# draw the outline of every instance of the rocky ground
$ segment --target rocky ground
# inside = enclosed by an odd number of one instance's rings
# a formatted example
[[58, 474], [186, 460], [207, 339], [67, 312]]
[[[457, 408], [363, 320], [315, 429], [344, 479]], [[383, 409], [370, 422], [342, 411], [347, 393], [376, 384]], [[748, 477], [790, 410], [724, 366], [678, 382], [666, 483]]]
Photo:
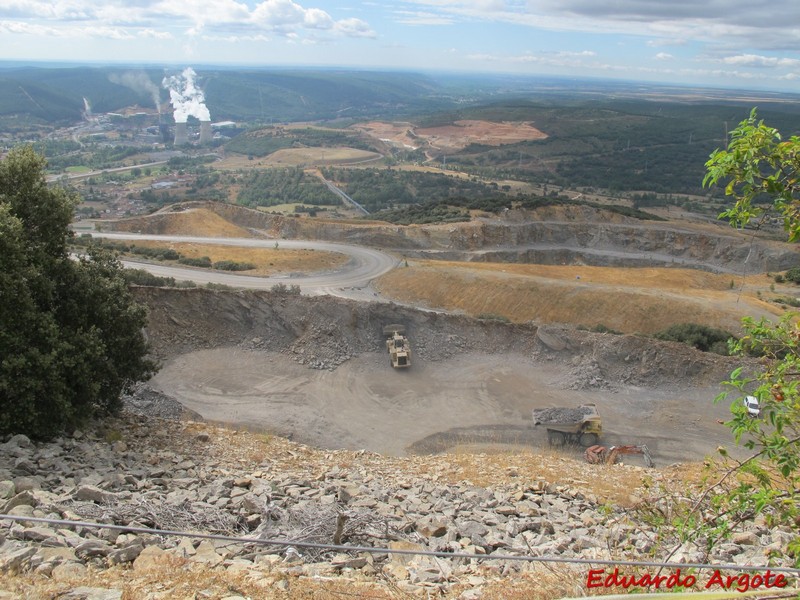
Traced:
[[[124, 598], [229, 598], [298, 597], [322, 581], [343, 581], [371, 597], [424, 597], [493, 598], [510, 581], [524, 582], [542, 569], [536, 563], [512, 560], [519, 556], [599, 559], [661, 558], [676, 547], [645, 522], [635, 505], [668, 500], [652, 498], [653, 482], [671, 483], [677, 472], [650, 472], [631, 466], [599, 467], [581, 464], [559, 456], [455, 455], [393, 459], [362, 451], [321, 452], [278, 438], [164, 417], [179, 417], [180, 407], [154, 395], [130, 401], [121, 419], [47, 443], [34, 443], [20, 434], [0, 443], [0, 512], [16, 519], [0, 521], [0, 598], [61, 598], [97, 600]], [[767, 556], [783, 547], [791, 535], [757, 521], [709, 557], [712, 561], [748, 565], [776, 564]], [[557, 566], [550, 594], [566, 595], [585, 589], [586, 565]], [[239, 543], [123, 530], [125, 526], [215, 534], [248, 540]], [[681, 546], [670, 560], [692, 562], [706, 558], [699, 547]], [[303, 547], [302, 542], [381, 548], [375, 552]], [[466, 554], [472, 559], [395, 554], [391, 551], [429, 551]], [[187, 576], [208, 586], [200, 595], [179, 595]], [[616, 493], [604, 495], [590, 481], [600, 475]], [[68, 524], [62, 521], [118, 525], [118, 530]], [[255, 544], [254, 539], [289, 540], [296, 545]], [[144, 581], [168, 564], [172, 573]], [[650, 491], [640, 485], [646, 474], [651, 482]], [[33, 519], [56, 519], [55, 525]]]

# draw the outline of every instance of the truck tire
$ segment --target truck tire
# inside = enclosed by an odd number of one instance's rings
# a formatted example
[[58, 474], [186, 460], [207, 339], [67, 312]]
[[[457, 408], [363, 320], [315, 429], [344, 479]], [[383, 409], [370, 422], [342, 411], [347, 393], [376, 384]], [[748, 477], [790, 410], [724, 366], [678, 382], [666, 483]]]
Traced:
[[586, 448], [596, 445], [599, 439], [597, 433], [583, 433], [580, 437], [580, 445]]
[[548, 430], [548, 439], [549, 443], [553, 446], [560, 447], [566, 445], [567, 436], [562, 432], [558, 431]]

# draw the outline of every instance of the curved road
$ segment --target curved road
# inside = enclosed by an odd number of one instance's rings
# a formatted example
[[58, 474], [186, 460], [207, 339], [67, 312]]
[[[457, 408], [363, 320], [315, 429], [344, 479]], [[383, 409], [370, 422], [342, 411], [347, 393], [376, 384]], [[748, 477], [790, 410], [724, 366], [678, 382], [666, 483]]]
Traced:
[[360, 297], [368, 294], [364, 289], [372, 280], [394, 268], [399, 262], [396, 258], [378, 250], [364, 247], [328, 242], [297, 240], [281, 240], [257, 238], [214, 238], [190, 236], [155, 235], [120, 233], [90, 232], [93, 237], [121, 240], [144, 240], [211, 244], [260, 248], [274, 248], [277, 241], [280, 249], [311, 249], [346, 254], [350, 260], [339, 270], [306, 275], [285, 275], [270, 277], [259, 277], [236, 274], [224, 271], [215, 271], [123, 260], [125, 267], [142, 268], [158, 276], [194, 281], [201, 284], [214, 283], [249, 289], [269, 289], [276, 284], [297, 285], [305, 294], [326, 294], [350, 297]]

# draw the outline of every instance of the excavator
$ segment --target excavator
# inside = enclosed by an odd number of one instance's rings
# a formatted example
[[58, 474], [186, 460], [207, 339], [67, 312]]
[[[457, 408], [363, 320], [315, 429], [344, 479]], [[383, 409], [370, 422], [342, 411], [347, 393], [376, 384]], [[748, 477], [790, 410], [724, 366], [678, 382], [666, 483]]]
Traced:
[[616, 464], [621, 455], [642, 454], [646, 467], [653, 468], [654, 464], [648, 449], [647, 445], [630, 445], [605, 447], [601, 445], [594, 445], [589, 447], [585, 451], [584, 456], [587, 462], [591, 464], [602, 464], [611, 465]]

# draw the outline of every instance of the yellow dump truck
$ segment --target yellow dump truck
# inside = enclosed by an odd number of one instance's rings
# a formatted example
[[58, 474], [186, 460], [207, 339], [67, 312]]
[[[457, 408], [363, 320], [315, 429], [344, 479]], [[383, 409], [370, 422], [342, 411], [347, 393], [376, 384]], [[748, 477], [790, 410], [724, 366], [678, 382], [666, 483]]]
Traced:
[[534, 425], [543, 425], [547, 431], [549, 443], [554, 446], [562, 446], [568, 443], [577, 443], [586, 448], [593, 446], [597, 443], [602, 433], [602, 423], [595, 404], [591, 403], [572, 408], [562, 407], [552, 407], [533, 410], [533, 417]]

